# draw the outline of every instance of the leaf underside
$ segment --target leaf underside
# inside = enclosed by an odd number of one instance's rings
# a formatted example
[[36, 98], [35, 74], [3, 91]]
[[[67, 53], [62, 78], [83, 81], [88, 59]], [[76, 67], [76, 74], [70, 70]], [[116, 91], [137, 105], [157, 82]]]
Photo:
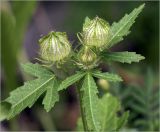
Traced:
[[138, 61], [142, 60], [146, 58], [142, 56], [139, 54], [134, 53], [136, 52], [131, 52], [126, 51], [122, 52], [114, 52], [106, 53], [102, 53], [102, 58], [107, 61], [115, 61], [123, 63], [127, 63], [131, 64], [131, 62], [140, 62]]

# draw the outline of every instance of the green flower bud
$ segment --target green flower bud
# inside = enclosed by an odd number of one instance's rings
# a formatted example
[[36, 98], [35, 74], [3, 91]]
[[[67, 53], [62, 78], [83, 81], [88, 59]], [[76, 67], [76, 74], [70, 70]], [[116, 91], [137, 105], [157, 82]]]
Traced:
[[97, 55], [88, 47], [86, 46], [84, 47], [80, 50], [79, 55], [78, 53], [80, 63], [81, 63], [86, 66], [90, 66], [90, 65], [94, 64], [94, 63], [97, 59]]
[[101, 47], [105, 45], [106, 44], [107, 44], [109, 33], [110, 26], [109, 25], [106, 21], [100, 18], [96, 17], [92, 20], [91, 20], [87, 17], [85, 20], [85, 22], [83, 26], [83, 34], [84, 44], [90, 46]]
[[39, 40], [40, 46], [40, 55], [43, 60], [50, 62], [54, 62], [63, 60], [64, 58], [68, 56], [71, 50], [70, 42], [68, 41], [67, 36], [65, 32], [52, 32], [54, 31], [50, 32], [50, 33]]
[[98, 79], [98, 82], [97, 82], [99, 86], [103, 89], [107, 91], [109, 91], [110, 87], [110, 85], [108, 81], [103, 79]]

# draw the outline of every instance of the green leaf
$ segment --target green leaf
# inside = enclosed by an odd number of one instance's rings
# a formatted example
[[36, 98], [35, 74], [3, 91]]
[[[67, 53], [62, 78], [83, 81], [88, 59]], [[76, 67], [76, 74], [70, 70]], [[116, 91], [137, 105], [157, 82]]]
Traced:
[[140, 62], [138, 61], [142, 60], [146, 58], [142, 56], [139, 54], [134, 53], [136, 52], [131, 52], [125, 51], [123, 52], [118, 52], [104, 53], [103, 51], [102, 55], [103, 59], [109, 61], [117, 61], [123, 63], [129, 63], [130, 64], [132, 62]]
[[100, 71], [96, 71], [92, 73], [94, 77], [95, 76], [97, 78], [104, 79], [108, 81], [114, 81], [112, 82], [122, 81], [121, 77], [115, 74], [109, 73], [105, 72], [107, 73], [101, 73]]
[[134, 92], [135, 90], [134, 89], [132, 90], [133, 92], [131, 92], [131, 97], [132, 95], [134, 99], [135, 97], [135, 101], [136, 99], [138, 103], [136, 104], [140, 104], [140, 105], [145, 107], [146, 105], [146, 100], [145, 102], [144, 97], [139, 95], [139, 93]]
[[90, 21], [91, 21], [89, 17], [87, 17], [86, 16], [85, 21], [83, 25], [83, 32], [88, 26], [89, 23], [90, 25]]
[[1, 102], [0, 105], [0, 121], [2, 121], [7, 118], [7, 117], [9, 113], [9, 109], [10, 111], [11, 105], [9, 103], [5, 102]]
[[58, 90], [58, 88], [59, 84], [57, 80], [55, 79], [53, 84], [48, 86], [47, 91], [47, 92], [44, 99], [42, 104], [44, 104], [44, 107], [48, 113], [51, 109], [59, 99]]
[[113, 131], [118, 130], [124, 126], [127, 121], [128, 116], [128, 112], [125, 112], [120, 118], [117, 114], [117, 113], [120, 109], [120, 102], [113, 96], [109, 93], [105, 94], [99, 101], [99, 112], [101, 113], [100, 116], [102, 126], [101, 129], [102, 132], [109, 131]]
[[120, 109], [120, 105], [116, 98], [115, 98], [109, 94], [105, 94], [107, 95], [104, 95], [100, 101], [100, 105], [99, 107], [101, 115], [101, 125], [102, 123], [101, 131], [103, 132], [107, 130], [109, 131], [116, 130], [116, 122], [117, 124], [116, 119], [117, 118], [116, 115], [117, 111]]
[[36, 63], [37, 64], [28, 63], [24, 63], [26, 64], [21, 64], [22, 69], [27, 73], [36, 77], [51, 76], [53, 75], [53, 73], [42, 66]]
[[125, 112], [124, 112], [122, 116], [118, 119], [117, 123], [117, 127], [116, 130], [119, 130], [120, 129], [127, 123], [129, 115], [129, 111]]
[[119, 42], [123, 40], [123, 37], [128, 35], [130, 33], [129, 29], [130, 31], [130, 28], [135, 21], [135, 20], [138, 15], [142, 10], [144, 8], [145, 4], [143, 4], [137, 8], [134, 9], [129, 15], [127, 14], [117, 23], [114, 22], [111, 27], [111, 34], [110, 39], [107, 46], [108, 46], [108, 48], [112, 47], [114, 45]]
[[[38, 76], [38, 79], [37, 79], [30, 81], [24, 83], [24, 85], [16, 89], [10, 93], [10, 96], [4, 101], [10, 103], [12, 105], [9, 113], [8, 118], [9, 119], [13, 117], [19, 113], [24, 109], [27, 107], [31, 107], [40, 96], [41, 95], [47, 90], [47, 87], [52, 86], [53, 86], [54, 81], [55, 77], [51, 72], [47, 71], [47, 69], [46, 69], [41, 66], [37, 64], [30, 64], [32, 63], [24, 65], [23, 64], [23, 68], [29, 73], [33, 73], [31, 74], [34, 75]], [[42, 68], [43, 70], [37, 74], [38, 68]], [[35, 70], [33, 70], [34, 68], [35, 68]], [[30, 69], [32, 69], [31, 72]], [[37, 70], [36, 68], [35, 67], [37, 67]], [[26, 68], [27, 67], [29, 68]], [[32, 68], [33, 66], [33, 69]]]
[[76, 131], [82, 131], [80, 132], [84, 131], [83, 122], [82, 124], [82, 119], [83, 118], [79, 117], [77, 122]]
[[82, 78], [85, 74], [86, 73], [81, 72], [77, 72], [77, 73], [67, 78], [63, 81], [61, 83], [58, 89], [58, 91], [65, 89], [69, 86], [73, 84]]
[[159, 90], [157, 86], [156, 88], [154, 84], [155, 76], [156, 76], [154, 72], [149, 68], [147, 72], [146, 70], [146, 74], [144, 74], [145, 78], [144, 79], [144, 86], [141, 86], [133, 85], [130, 90], [131, 90], [131, 92], [130, 96], [132, 99], [132, 100], [128, 105], [129, 108], [133, 109], [133, 112], [129, 113], [132, 115], [130, 116], [136, 117], [140, 115], [141, 115], [142, 118], [137, 120], [133, 122], [133, 127], [141, 127], [142, 130], [146, 130], [146, 129], [151, 131], [155, 131], [157, 130], [157, 126], [153, 124], [157, 119], [159, 116], [159, 98], [155, 98], [157, 93], [158, 96]]
[[90, 131], [100, 131], [100, 126], [99, 115], [97, 107], [98, 97], [97, 93], [98, 93], [97, 87], [93, 78], [90, 73], [87, 73], [83, 81], [81, 90], [83, 93], [82, 101], [82, 105], [85, 111], [85, 114], [87, 122], [87, 126], [89, 130]]
[[140, 104], [132, 102], [130, 106], [130, 107], [138, 113], [141, 113], [145, 115], [147, 114], [146, 107], [142, 107]]

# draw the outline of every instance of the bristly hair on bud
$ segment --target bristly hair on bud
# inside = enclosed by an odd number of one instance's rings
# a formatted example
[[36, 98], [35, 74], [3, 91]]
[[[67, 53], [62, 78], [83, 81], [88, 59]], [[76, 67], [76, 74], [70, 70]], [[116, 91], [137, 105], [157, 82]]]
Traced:
[[83, 39], [83, 44], [89, 46], [94, 46], [100, 48], [107, 44], [109, 38], [109, 34], [110, 28], [109, 23], [108, 23], [104, 20], [100, 18], [97, 16], [92, 20], [91, 20], [87, 17], [86, 17], [83, 27], [83, 31], [82, 35]]
[[97, 61], [98, 61], [96, 53], [91, 49], [89, 49], [91, 48], [87, 46], [83, 46], [80, 50], [78, 54], [78, 61], [80, 61], [76, 64], [81, 68], [86, 69], [90, 69], [96, 66]]
[[70, 53], [71, 49], [71, 46], [69, 41], [65, 32], [57, 32], [51, 31], [49, 34], [43, 37], [39, 40], [40, 48], [40, 56], [44, 61], [51, 62], [51, 63], [58, 62], [58, 63], [63, 61]]

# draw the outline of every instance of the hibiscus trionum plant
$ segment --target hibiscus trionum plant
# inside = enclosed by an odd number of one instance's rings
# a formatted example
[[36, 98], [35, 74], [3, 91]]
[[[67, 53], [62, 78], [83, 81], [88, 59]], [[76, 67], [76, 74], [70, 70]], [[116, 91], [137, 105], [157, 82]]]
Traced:
[[[133, 10], [130, 14], [126, 14], [119, 22], [115, 22], [110, 26], [108, 22], [103, 19], [96, 16], [95, 18], [91, 19], [87, 17], [84, 22], [82, 31], [77, 34], [80, 43], [77, 47], [73, 49], [69, 41], [65, 32], [58, 32], [52, 31], [47, 35], [42, 37], [39, 41], [40, 48], [39, 55], [40, 55], [38, 59], [41, 63], [31, 64], [33, 63], [21, 64], [24, 71], [33, 76], [37, 79], [23, 83], [25, 84], [11, 92], [8, 98], [1, 102], [1, 120], [6, 119], [10, 119], [18, 114], [27, 107], [32, 107], [38, 98], [43, 94], [45, 94], [42, 104], [44, 105], [44, 109], [48, 112], [53, 108], [55, 104], [59, 99], [59, 92], [66, 89], [71, 85], [75, 85], [79, 99], [81, 112], [81, 116], [78, 120], [77, 126], [77, 130], [92, 131], [107, 131], [118, 130], [124, 126], [127, 121], [128, 115], [129, 117], [128, 111], [121, 113], [120, 102], [116, 98], [109, 93], [99, 96], [98, 90], [96, 85], [95, 78], [104, 79], [108, 81], [117, 82], [122, 81], [122, 78], [118, 75], [111, 73], [106, 72], [102, 72], [98, 65], [106, 61], [117, 61], [123, 63], [139, 62], [140, 60], [144, 59], [144, 57], [134, 52], [130, 52], [126, 51], [122, 52], [110, 52], [109, 49], [110, 48], [124, 39], [122, 38], [130, 33], [130, 28], [138, 15], [142, 10], [144, 8], [144, 4]], [[64, 76], [61, 76], [60, 72], [64, 72]]]

